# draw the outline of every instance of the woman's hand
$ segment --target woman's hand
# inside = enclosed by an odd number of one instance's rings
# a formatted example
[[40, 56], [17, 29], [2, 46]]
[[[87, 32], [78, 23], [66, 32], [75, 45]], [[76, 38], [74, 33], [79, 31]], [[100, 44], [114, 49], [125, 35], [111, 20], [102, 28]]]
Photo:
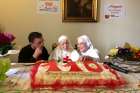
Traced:
[[93, 61], [93, 58], [88, 56], [83, 56], [79, 58], [79, 61], [83, 62], [88, 61]]

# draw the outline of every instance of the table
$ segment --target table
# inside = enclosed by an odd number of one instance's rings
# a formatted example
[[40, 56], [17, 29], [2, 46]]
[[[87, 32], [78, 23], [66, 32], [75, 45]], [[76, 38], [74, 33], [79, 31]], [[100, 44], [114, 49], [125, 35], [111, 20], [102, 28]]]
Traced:
[[15, 76], [7, 77], [7, 78], [4, 82], [0, 82], [0, 93], [140, 93], [140, 85], [139, 87], [140, 81], [140, 73], [132, 73], [126, 74], [118, 72], [130, 83], [124, 88], [112, 90], [108, 89], [101, 89], [101, 88], [89, 90], [87, 91], [86, 89], [86, 91], [82, 89], [65, 89], [56, 91], [49, 89], [41, 89], [35, 90], [31, 89], [30, 82], [31, 82], [30, 77], [30, 70], [32, 66], [32, 64], [28, 63], [24, 64], [20, 63], [14, 63], [11, 68], [15, 68], [19, 69], [19, 72], [14, 75]]

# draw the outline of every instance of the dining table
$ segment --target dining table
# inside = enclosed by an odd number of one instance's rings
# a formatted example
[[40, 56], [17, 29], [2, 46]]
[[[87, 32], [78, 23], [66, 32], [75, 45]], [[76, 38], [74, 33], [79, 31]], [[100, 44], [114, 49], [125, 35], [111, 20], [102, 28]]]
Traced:
[[140, 73], [131, 73], [125, 74], [127, 73], [118, 72], [121, 76], [125, 78], [125, 79], [128, 83], [127, 85], [121, 88], [112, 89], [102, 88], [95, 88], [87, 90], [86, 90], [82, 88], [63, 89], [55, 90], [47, 88], [32, 89], [31, 84], [31, 79], [30, 75], [31, 71], [30, 73], [32, 66], [33, 68], [34, 63], [11, 63], [11, 68], [8, 70], [11, 70], [15, 72], [7, 73], [7, 76], [5, 80], [4, 81], [0, 81], [0, 93], [140, 93]]

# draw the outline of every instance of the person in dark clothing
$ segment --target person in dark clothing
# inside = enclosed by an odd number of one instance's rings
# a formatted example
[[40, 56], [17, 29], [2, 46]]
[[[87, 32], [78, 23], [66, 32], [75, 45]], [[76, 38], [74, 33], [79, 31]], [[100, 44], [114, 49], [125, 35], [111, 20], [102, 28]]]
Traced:
[[68, 16], [71, 17], [77, 17], [81, 16], [80, 9], [80, 4], [81, 0], [68, 0], [68, 6], [67, 4], [68, 10]]
[[67, 4], [68, 10], [68, 16], [71, 17], [82, 17], [87, 18], [92, 17], [92, 0], [67, 0], [67, 2], [68, 6]]
[[44, 41], [41, 33], [37, 32], [31, 32], [28, 37], [29, 42], [30, 44], [21, 49], [20, 54], [19, 52], [18, 62], [25, 63], [33, 63], [39, 60], [48, 60], [49, 55], [47, 50], [44, 46]]

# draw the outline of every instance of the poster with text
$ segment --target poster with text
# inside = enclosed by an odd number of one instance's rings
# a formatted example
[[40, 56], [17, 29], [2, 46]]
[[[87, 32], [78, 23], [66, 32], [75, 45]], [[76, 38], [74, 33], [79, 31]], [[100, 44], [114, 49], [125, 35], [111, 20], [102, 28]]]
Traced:
[[105, 5], [105, 8], [104, 13], [105, 19], [119, 18], [123, 17], [124, 15], [125, 17], [125, 8], [123, 4], [107, 4], [109, 5]]
[[60, 11], [60, 0], [37, 0], [37, 12], [40, 14], [53, 13], [59, 13]]

